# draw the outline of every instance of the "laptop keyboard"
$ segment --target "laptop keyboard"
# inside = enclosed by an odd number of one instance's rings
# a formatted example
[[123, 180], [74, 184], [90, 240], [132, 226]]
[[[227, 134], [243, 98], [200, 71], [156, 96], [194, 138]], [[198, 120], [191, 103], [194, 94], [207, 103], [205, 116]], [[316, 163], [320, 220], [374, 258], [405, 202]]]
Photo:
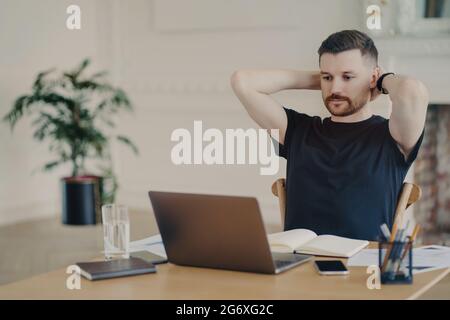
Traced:
[[280, 253], [272, 252], [272, 256], [274, 261], [275, 267], [278, 270], [289, 267], [290, 266], [294, 266], [307, 261], [309, 260], [310, 256], [306, 255], [297, 254], [289, 253]]
[[290, 265], [292, 265], [295, 261], [279, 260], [275, 260], [275, 265], [277, 269], [280, 268]]

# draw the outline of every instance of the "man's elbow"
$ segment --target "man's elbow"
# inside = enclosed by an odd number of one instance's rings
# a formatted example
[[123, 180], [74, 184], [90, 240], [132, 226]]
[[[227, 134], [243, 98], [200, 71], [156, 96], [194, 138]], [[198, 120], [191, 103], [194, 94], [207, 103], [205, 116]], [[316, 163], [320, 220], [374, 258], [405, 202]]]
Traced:
[[244, 89], [247, 84], [246, 75], [246, 74], [245, 70], [235, 70], [231, 76], [230, 80], [230, 84], [232, 88], [235, 92], [238, 92]]
[[427, 108], [429, 101], [429, 95], [427, 87], [420, 81], [416, 79], [412, 78], [405, 78], [399, 88], [398, 93], [398, 98], [403, 105], [408, 105], [420, 109]]

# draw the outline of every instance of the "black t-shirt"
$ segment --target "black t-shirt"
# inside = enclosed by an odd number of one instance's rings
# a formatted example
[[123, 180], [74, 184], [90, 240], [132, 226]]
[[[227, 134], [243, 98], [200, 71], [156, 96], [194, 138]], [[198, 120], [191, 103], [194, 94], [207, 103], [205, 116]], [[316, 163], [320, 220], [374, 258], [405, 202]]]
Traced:
[[313, 117], [284, 107], [288, 120], [284, 145], [279, 144], [279, 156], [287, 159], [286, 189], [287, 195], [285, 230], [304, 228], [312, 230], [318, 234], [330, 234], [358, 239], [376, 240], [380, 233], [380, 225], [386, 223], [391, 229], [397, 200], [405, 177], [409, 168], [416, 157], [423, 138], [423, 131], [418, 141], [406, 160], [389, 132], [388, 119], [375, 115], [366, 120], [353, 123], [343, 123], [333, 122], [329, 117], [322, 120], [318, 115]]

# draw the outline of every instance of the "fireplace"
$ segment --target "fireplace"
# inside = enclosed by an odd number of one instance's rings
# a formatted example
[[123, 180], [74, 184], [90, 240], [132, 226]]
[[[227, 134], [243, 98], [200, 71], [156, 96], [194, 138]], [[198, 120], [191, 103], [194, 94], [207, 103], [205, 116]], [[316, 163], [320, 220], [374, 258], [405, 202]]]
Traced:
[[425, 127], [425, 133], [423, 142], [414, 166], [414, 181], [422, 188], [422, 197], [414, 206], [414, 216], [417, 222], [421, 224], [422, 230], [420, 239], [423, 244], [435, 244], [450, 245], [450, 105], [440, 104], [431, 104], [428, 108]]

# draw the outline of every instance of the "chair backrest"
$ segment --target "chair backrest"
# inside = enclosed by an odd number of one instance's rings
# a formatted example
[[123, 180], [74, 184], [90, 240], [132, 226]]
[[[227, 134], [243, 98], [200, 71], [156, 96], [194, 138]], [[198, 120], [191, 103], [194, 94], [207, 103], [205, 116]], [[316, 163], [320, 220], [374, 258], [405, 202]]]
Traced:
[[272, 193], [279, 198], [279, 207], [281, 219], [281, 226], [284, 227], [285, 221], [286, 201], [286, 195], [285, 178], [278, 178], [272, 185]]
[[[271, 189], [273, 194], [278, 197], [279, 201], [279, 207], [281, 219], [281, 225], [283, 228], [285, 223], [286, 201], [286, 182], [285, 178], [279, 178], [272, 183]], [[422, 192], [421, 187], [416, 184], [412, 183], [404, 182], [403, 186], [410, 184], [412, 185], [412, 189], [407, 201], [406, 209], [421, 198]]]

